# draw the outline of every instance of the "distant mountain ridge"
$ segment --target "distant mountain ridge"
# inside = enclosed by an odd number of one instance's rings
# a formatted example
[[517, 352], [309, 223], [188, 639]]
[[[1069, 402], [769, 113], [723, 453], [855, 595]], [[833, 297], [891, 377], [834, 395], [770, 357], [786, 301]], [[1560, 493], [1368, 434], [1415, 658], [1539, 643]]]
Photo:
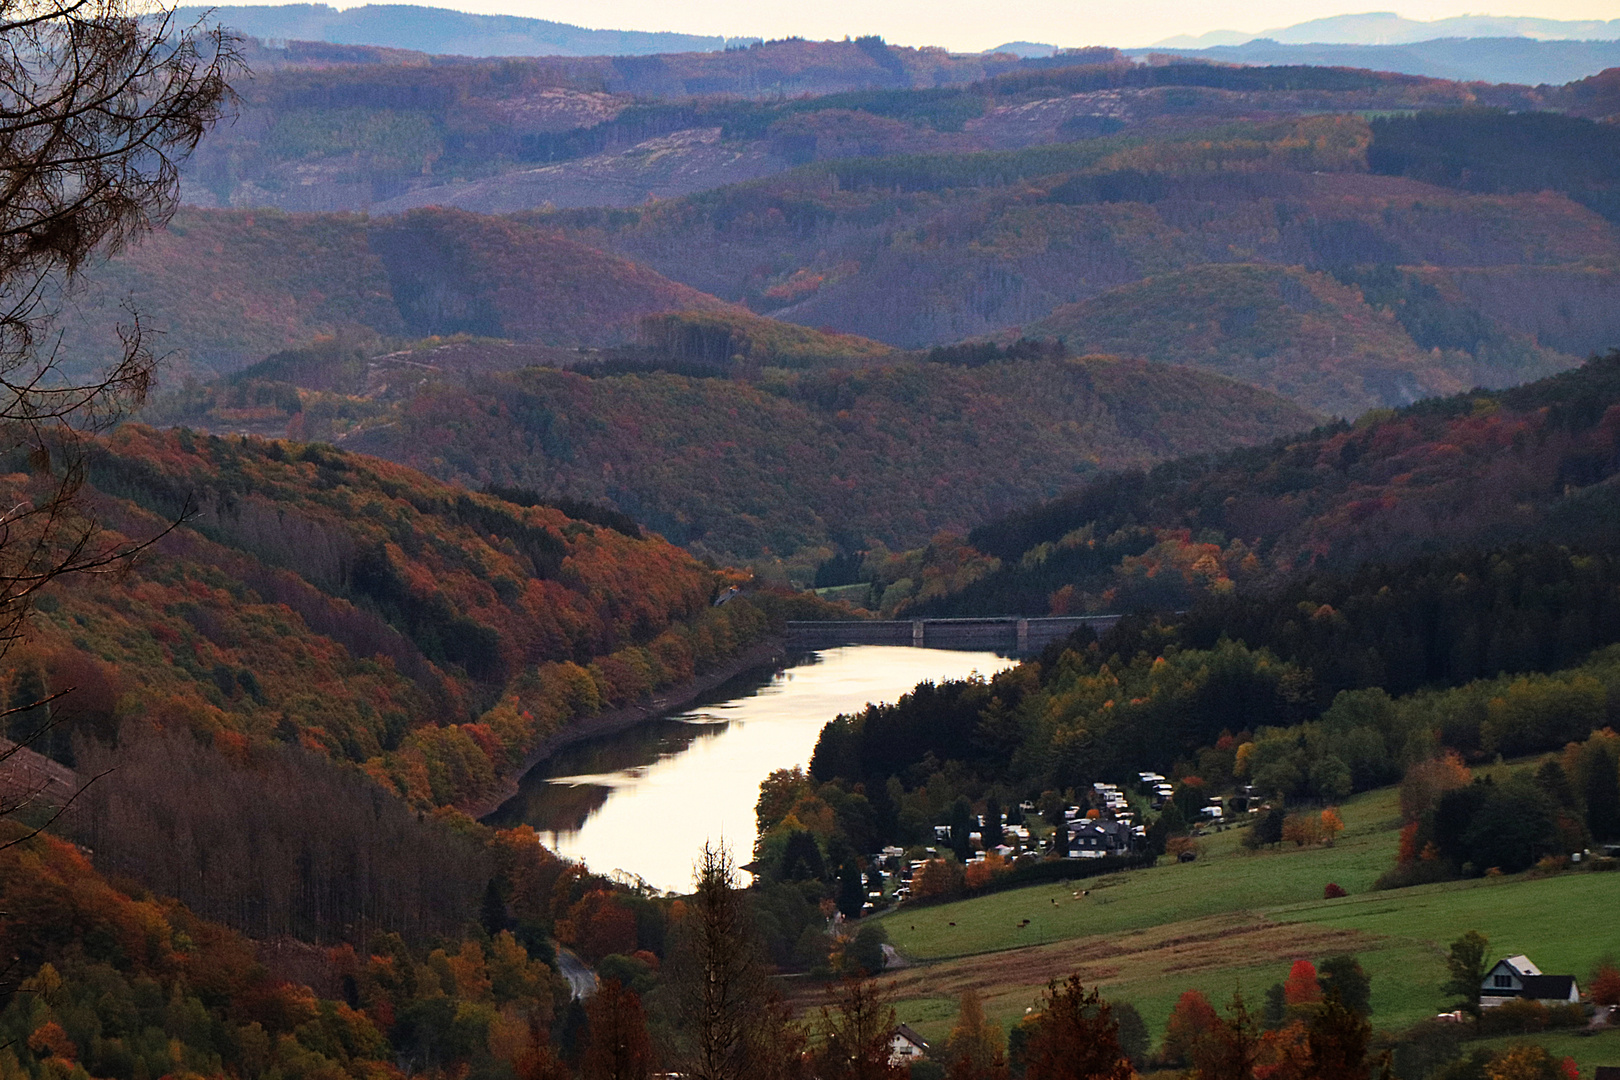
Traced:
[[1526, 36], [1463, 37], [1459, 36], [1396, 44], [1326, 43], [1296, 43], [1263, 38], [1211, 47], [1165, 46], [1130, 51], [1134, 57], [1171, 54], [1221, 63], [1253, 65], [1303, 65], [1360, 68], [1468, 82], [1512, 83], [1531, 86], [1561, 84], [1590, 77], [1620, 64], [1620, 40], [1606, 39], [1572, 40], [1539, 40]]
[[[445, 8], [405, 4], [371, 4], [343, 9], [317, 4], [199, 6], [181, 7], [178, 16], [188, 21], [208, 16], [261, 41], [305, 41], [405, 49], [429, 54], [480, 57], [509, 56], [635, 56], [716, 51], [757, 42], [759, 38], [591, 28], [522, 16], [473, 14]], [[1620, 20], [1562, 20], [1525, 16], [1464, 15], [1428, 21], [1409, 19], [1388, 11], [1336, 15], [1256, 32], [1222, 29], [1195, 35], [1180, 34], [1155, 42], [1152, 48], [1184, 50], [1237, 46], [1258, 42], [1384, 46], [1428, 43], [1443, 39], [1485, 39], [1518, 38], [1541, 41], [1620, 41]], [[1060, 46], [1017, 40], [985, 50], [1027, 57], [1050, 57]]]
[[1156, 42], [1155, 47], [1196, 48], [1236, 45], [1263, 39], [1292, 44], [1349, 44], [1372, 45], [1412, 44], [1446, 38], [1485, 38], [1518, 37], [1545, 40], [1609, 40], [1620, 38], [1620, 20], [1566, 20], [1513, 16], [1465, 15], [1426, 21], [1409, 19], [1390, 12], [1372, 12], [1332, 16], [1254, 33], [1231, 30], [1217, 30], [1198, 35], [1178, 35]]
[[480, 57], [505, 56], [637, 56], [670, 53], [721, 51], [729, 45], [757, 40], [663, 32], [592, 29], [546, 20], [515, 16], [472, 14], [443, 8], [398, 4], [371, 4], [339, 10], [324, 4], [182, 7], [177, 14], [182, 23], [208, 17], [246, 35], [264, 40], [324, 42], [334, 44], [379, 46], [435, 54]]

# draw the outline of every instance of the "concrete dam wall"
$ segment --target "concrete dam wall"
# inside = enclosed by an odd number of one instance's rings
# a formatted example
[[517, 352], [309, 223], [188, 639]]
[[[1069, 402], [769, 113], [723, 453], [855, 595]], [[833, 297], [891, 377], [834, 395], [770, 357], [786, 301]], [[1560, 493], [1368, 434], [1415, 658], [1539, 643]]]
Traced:
[[787, 623], [787, 644], [805, 648], [827, 648], [854, 644], [893, 645], [962, 650], [995, 651], [1010, 655], [1022, 655], [1041, 651], [1049, 644], [1067, 639], [1078, 627], [1087, 626], [1100, 636], [1113, 626], [1120, 616], [1068, 616], [1037, 618], [1002, 617], [901, 620], [794, 621]]

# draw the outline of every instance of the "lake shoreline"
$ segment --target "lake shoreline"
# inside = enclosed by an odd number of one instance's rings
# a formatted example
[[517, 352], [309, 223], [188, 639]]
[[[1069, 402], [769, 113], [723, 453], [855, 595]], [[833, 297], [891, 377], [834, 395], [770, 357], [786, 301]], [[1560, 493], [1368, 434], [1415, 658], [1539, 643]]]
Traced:
[[523, 781], [531, 771], [562, 749], [593, 738], [615, 734], [684, 709], [699, 698], [728, 682], [751, 671], [782, 665], [787, 660], [788, 650], [784, 638], [774, 637], [759, 642], [703, 675], [663, 691], [642, 702], [604, 711], [592, 716], [575, 719], [533, 749], [518, 770], [499, 781], [495, 792], [474, 804], [460, 808], [477, 821], [493, 814], [519, 793]]

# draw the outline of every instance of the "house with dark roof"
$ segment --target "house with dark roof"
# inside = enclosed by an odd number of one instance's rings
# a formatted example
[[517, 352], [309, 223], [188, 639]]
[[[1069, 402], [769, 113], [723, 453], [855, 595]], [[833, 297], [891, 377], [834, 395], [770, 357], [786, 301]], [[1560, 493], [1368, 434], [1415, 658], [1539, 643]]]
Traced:
[[1492, 1008], [1514, 999], [1528, 1000], [1551, 1006], [1578, 1003], [1580, 998], [1578, 985], [1574, 975], [1547, 975], [1543, 973], [1523, 954], [1501, 959], [1486, 975], [1481, 987], [1480, 1008]]
[[1069, 834], [1068, 858], [1100, 858], [1104, 856], [1124, 854], [1129, 851], [1131, 838], [1129, 827], [1120, 822], [1104, 819], [1077, 819], [1066, 824]]
[[890, 1066], [906, 1065], [925, 1057], [929, 1049], [929, 1045], [925, 1040], [906, 1024], [899, 1024], [890, 1038]]

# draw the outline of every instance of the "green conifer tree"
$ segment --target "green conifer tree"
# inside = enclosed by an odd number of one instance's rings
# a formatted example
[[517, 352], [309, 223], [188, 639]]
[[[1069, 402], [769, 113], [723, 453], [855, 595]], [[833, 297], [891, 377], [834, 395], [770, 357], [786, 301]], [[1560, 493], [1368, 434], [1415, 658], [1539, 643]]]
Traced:
[[859, 918], [866, 899], [864, 877], [857, 863], [852, 859], [845, 862], [840, 872], [839, 888], [837, 900], [838, 909], [848, 919]]

